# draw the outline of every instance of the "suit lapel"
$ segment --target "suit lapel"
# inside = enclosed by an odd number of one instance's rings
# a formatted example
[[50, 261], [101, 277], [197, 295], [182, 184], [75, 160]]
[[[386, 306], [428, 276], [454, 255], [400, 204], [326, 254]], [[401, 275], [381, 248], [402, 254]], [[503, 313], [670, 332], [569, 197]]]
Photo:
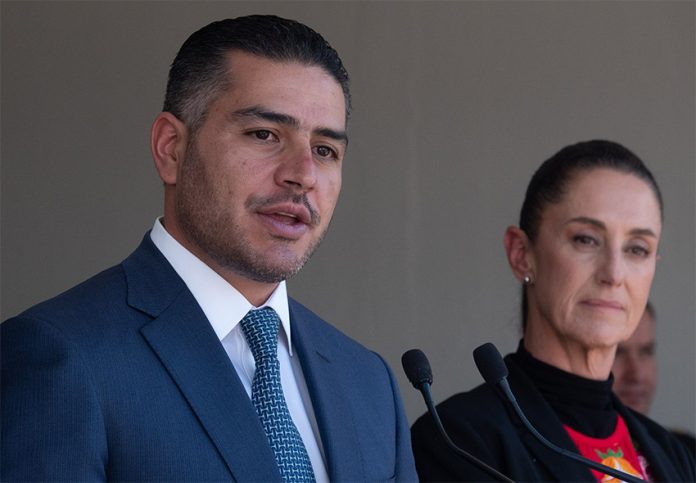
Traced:
[[353, 409], [349, 402], [351, 396], [339, 382], [341, 378], [338, 369], [340, 362], [336, 360], [334, 351], [326, 342], [319, 329], [319, 325], [325, 323], [290, 300], [290, 313], [292, 329], [293, 348], [299, 358], [310, 395], [320, 434], [326, 460], [328, 474], [331, 481], [365, 481], [364, 464], [353, 420]]
[[146, 235], [146, 239], [131, 257], [124, 262], [129, 289], [129, 304], [155, 318], [141, 328], [141, 332], [176, 384], [229, 468], [236, 481], [279, 481], [280, 477], [274, 456], [251, 403], [227, 355], [199, 306], [182, 281]]

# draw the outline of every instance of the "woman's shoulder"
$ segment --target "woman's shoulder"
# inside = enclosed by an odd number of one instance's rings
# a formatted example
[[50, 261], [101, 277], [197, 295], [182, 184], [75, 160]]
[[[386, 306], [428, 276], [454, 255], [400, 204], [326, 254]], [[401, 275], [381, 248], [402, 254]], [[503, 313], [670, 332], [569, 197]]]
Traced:
[[[470, 432], [474, 433], [487, 432], [509, 420], [505, 415], [505, 408], [500, 398], [492, 387], [486, 384], [482, 384], [468, 391], [454, 394], [436, 406], [439, 417], [447, 430], [459, 435]], [[426, 413], [417, 419], [413, 426], [414, 433], [427, 432], [437, 432], [430, 414]]]
[[624, 405], [615, 398], [614, 400], [617, 410], [624, 420], [631, 434], [643, 434], [648, 435], [652, 438], [660, 442], [660, 446], [664, 447], [667, 442], [670, 446], [675, 445], [680, 448], [682, 445], [671, 431], [670, 431], [651, 418]]
[[649, 417], [624, 406], [619, 402], [617, 408], [627, 425], [629, 432], [637, 445], [638, 450], [652, 457], [653, 461], [659, 461], [658, 466], [665, 466], [664, 471], [671, 471], [666, 467], [668, 461], [674, 466], [675, 474], [666, 475], [670, 480], [679, 481], [696, 481], [696, 462], [688, 447], [671, 432]]
[[454, 418], [461, 417], [471, 421], [477, 418], [487, 418], [492, 417], [497, 419], [499, 415], [494, 415], [498, 410], [504, 410], [501, 398], [493, 387], [488, 384], [482, 384], [468, 391], [455, 394], [448, 398], [437, 406], [439, 412], [442, 418]]

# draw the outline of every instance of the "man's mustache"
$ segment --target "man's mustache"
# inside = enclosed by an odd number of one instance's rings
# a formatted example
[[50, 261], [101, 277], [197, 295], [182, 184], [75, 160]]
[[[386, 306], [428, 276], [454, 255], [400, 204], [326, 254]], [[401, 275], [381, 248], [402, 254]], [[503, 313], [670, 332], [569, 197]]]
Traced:
[[291, 193], [286, 192], [271, 196], [251, 196], [245, 204], [246, 208], [253, 211], [257, 211], [271, 205], [286, 203], [301, 204], [308, 210], [310, 217], [310, 226], [316, 226], [320, 224], [321, 218], [317, 209], [313, 207], [305, 193], [301, 194]]

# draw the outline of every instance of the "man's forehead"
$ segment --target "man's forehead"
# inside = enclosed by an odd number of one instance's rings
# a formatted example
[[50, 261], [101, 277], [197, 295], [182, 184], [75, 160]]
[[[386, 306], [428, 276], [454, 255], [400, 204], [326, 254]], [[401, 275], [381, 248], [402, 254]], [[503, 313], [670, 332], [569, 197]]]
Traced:
[[348, 117], [348, 97], [341, 84], [330, 71], [320, 64], [303, 61], [299, 59], [278, 59], [234, 48], [229, 50], [226, 55], [226, 61], [227, 81], [226, 90], [232, 89], [240, 83], [236, 82], [239, 77], [239, 72], [243, 72], [245, 77], [252, 76], [263, 79], [268, 78], [277, 81], [282, 81], [284, 77], [275, 75], [278, 70], [286, 68], [296, 68], [300, 71], [316, 74], [325, 79], [326, 90], [336, 90], [341, 93], [346, 124]]
[[231, 54], [227, 83], [211, 105], [211, 110], [220, 110], [227, 119], [233, 122], [247, 120], [265, 120], [299, 128], [300, 127], [327, 134], [338, 139], [345, 139], [347, 117], [345, 107], [345, 99], [339, 84], [319, 67], [306, 65], [298, 62], [277, 61], [241, 52]]

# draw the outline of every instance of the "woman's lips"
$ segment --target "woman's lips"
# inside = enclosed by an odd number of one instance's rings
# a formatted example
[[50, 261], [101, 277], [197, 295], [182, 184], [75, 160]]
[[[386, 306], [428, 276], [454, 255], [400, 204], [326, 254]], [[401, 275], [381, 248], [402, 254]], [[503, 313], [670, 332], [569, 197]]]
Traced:
[[600, 309], [624, 310], [623, 304], [617, 301], [612, 300], [600, 299], [586, 299], [582, 303], [590, 307]]

